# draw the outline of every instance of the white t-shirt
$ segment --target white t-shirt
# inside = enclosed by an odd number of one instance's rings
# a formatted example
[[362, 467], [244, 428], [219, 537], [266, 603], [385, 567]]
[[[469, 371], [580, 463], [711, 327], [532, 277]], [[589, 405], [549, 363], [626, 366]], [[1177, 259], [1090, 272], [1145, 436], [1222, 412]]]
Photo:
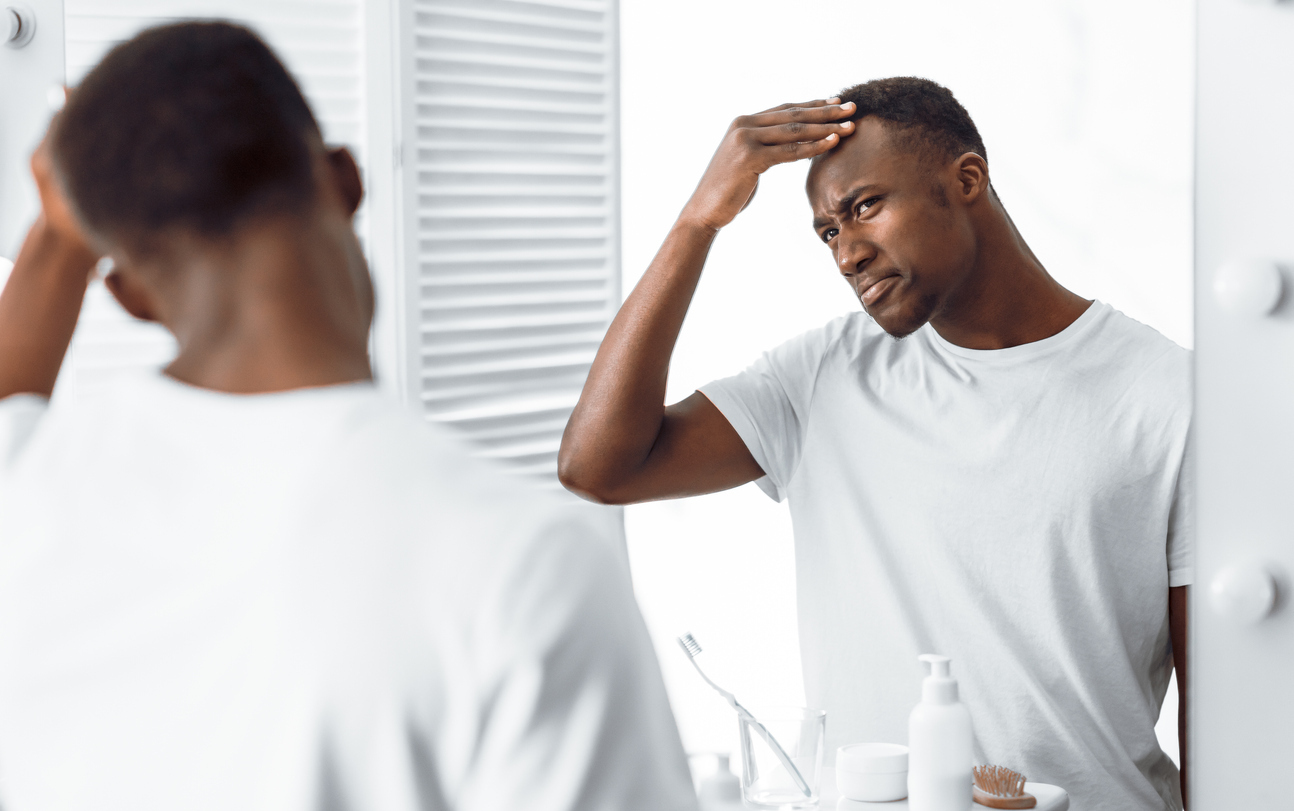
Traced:
[[948, 654], [974, 724], [978, 762], [1005, 766], [1069, 790], [1076, 810], [1158, 811], [1180, 807], [1177, 770], [1158, 745], [1154, 729], [1171, 670], [1167, 600], [1169, 587], [1191, 583], [1192, 525], [1188, 430], [1191, 410], [1190, 353], [1099, 301], [1063, 332], [1038, 342], [1000, 350], [971, 350], [949, 344], [929, 324], [902, 341], [889, 337], [864, 313], [841, 318], [770, 351], [743, 373], [701, 389], [735, 428], [767, 475], [757, 483], [774, 499], [788, 498], [795, 531], [800, 635], [808, 701], [827, 711], [828, 750], [855, 741], [907, 742], [907, 715], [920, 696], [920, 652]]
[[361, 384], [239, 397], [204, 391], [155, 375], [120, 385], [91, 410], [51, 410], [33, 396], [0, 401], [0, 803], [6, 811], [83, 809], [466, 810], [695, 809], [695, 796], [651, 644], [632, 594], [624, 554], [589, 521], [587, 512], [469, 460], [454, 441], [385, 402], [372, 386]]

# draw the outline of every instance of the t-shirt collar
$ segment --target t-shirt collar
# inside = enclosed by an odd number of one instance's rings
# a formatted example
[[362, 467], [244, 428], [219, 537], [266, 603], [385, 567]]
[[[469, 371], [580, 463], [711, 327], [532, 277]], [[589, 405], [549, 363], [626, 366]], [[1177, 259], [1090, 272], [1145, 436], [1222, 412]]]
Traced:
[[919, 331], [939, 350], [964, 358], [982, 362], [1016, 361], [1040, 356], [1060, 349], [1077, 340], [1085, 332], [1110, 311], [1110, 306], [1094, 299], [1086, 310], [1073, 322], [1059, 333], [1037, 341], [1000, 349], [972, 349], [956, 345], [946, 340], [928, 323]]

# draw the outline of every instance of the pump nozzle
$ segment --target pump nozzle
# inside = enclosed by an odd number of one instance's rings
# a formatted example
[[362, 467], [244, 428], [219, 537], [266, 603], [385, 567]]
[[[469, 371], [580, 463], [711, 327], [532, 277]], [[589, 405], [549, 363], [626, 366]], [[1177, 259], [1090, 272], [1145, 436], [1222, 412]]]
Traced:
[[950, 657], [937, 654], [922, 654], [918, 658], [925, 668], [926, 677], [923, 683], [923, 701], [927, 703], [936, 703], [941, 704], [950, 703], [957, 700], [957, 683], [950, 675]]
[[939, 678], [950, 678], [950, 657], [937, 654], [923, 654], [918, 657], [920, 662], [924, 665], [926, 676], [933, 676]]

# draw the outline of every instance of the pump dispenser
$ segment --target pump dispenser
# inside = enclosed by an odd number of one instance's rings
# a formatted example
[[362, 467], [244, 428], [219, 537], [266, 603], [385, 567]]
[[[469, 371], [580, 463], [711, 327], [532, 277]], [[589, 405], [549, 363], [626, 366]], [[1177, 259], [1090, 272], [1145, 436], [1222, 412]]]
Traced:
[[934, 654], [924, 654], [918, 657], [925, 667], [926, 676], [922, 685], [922, 701], [911, 712], [909, 724], [909, 749], [908, 799], [910, 811], [970, 811], [973, 802], [972, 785], [973, 747], [971, 719], [966, 707], [959, 702], [957, 681], [950, 676], [950, 657]]

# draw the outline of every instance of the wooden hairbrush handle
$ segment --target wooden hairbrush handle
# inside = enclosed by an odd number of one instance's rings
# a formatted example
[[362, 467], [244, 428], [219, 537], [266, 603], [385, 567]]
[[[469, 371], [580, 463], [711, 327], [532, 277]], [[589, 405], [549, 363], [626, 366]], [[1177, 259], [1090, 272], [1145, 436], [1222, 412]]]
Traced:
[[1038, 802], [1034, 796], [1026, 793], [1015, 797], [1003, 797], [986, 793], [977, 786], [973, 786], [973, 793], [974, 801], [979, 804], [990, 808], [1007, 809], [1023, 809], [1034, 808]]

